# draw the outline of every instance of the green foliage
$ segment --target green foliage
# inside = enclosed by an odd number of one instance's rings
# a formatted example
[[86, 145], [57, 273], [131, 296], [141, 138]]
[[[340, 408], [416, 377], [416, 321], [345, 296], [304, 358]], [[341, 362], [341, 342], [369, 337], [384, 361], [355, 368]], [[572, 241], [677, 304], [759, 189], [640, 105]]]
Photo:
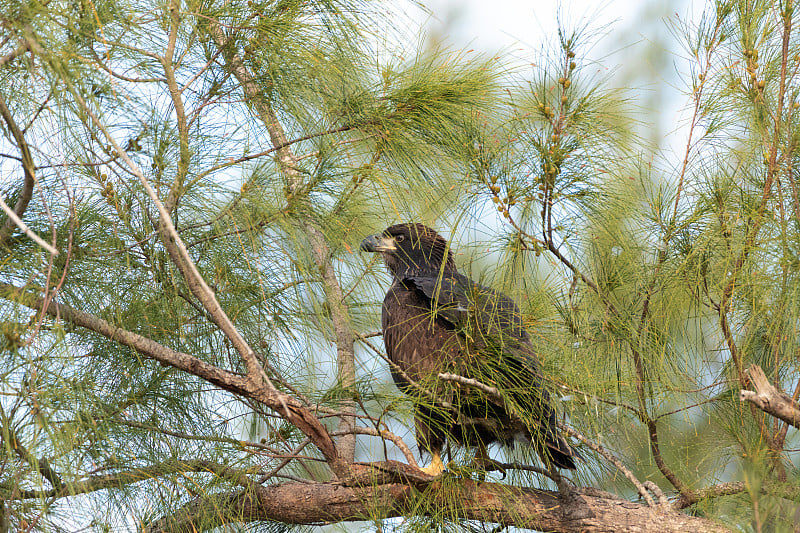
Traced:
[[[26, 190], [14, 121], [33, 153], [37, 182], [22, 220], [61, 253], [53, 257], [17, 229], [0, 243], [0, 525], [10, 530], [131, 529], [161, 519], [197, 498], [208, 500], [207, 527], [250, 520], [223, 496], [247, 489], [231, 470], [256, 483], [331, 479], [331, 471], [300, 429], [257, 401], [153, 360], [112, 335], [42, 311], [35, 298], [51, 300], [226, 370], [246, 372], [242, 357], [199, 300], [164, 244], [158, 212], [133, 168], [138, 168], [166, 205], [192, 260], [278, 389], [298, 398], [334, 433], [342, 410], [353, 409], [359, 428], [390, 431], [413, 445], [413, 406], [391, 383], [379, 336], [379, 305], [389, 281], [380, 265], [357, 252], [361, 238], [398, 221], [421, 221], [449, 237], [460, 271], [514, 297], [564, 421], [617, 455], [635, 475], [673, 493], [741, 480], [742, 492], [698, 499], [689, 511], [744, 529], [786, 531], [793, 527], [797, 484], [796, 431], [740, 401], [739, 390], [750, 387], [743, 370], [755, 363], [789, 396], [796, 390], [800, 308], [800, 212], [797, 180], [798, 80], [797, 14], [787, 4], [763, 0], [710, 2], [701, 19], [673, 26], [685, 43], [688, 134], [679, 156], [654, 152], [635, 135], [636, 103], [584, 56], [591, 36], [560, 29], [555, 49], [529, 70], [509, 71], [503, 60], [445, 49], [408, 51], [400, 27], [382, 18], [381, 6], [359, 1], [119, 2], [79, 1], [69, 3], [3, 2], [0, 19], [8, 38], [0, 41], [0, 96], [11, 118], [3, 117], [3, 200], [13, 208]], [[383, 508], [359, 517], [387, 530], [462, 530], [484, 526], [458, 518], [462, 501], [444, 501], [440, 492], [414, 494], [404, 520], [383, 520]], [[574, 482], [639, 497], [614, 467], [584, 446]], [[356, 460], [404, 459], [397, 446], [376, 436], [358, 435]], [[506, 483], [552, 488], [550, 481], [531, 471], [511, 471]], [[535, 462], [527, 450], [491, 449], [501, 461]], [[506, 369], [500, 360], [478, 377], [490, 384]], [[356, 366], [350, 382], [341, 368], [350, 349]], [[468, 464], [474, 450], [453, 450], [454, 464]], [[376, 35], [398, 42], [397, 50], [377, 50]], [[261, 521], [257, 527], [277, 531], [289, 526]], [[283, 146], [275, 133], [277, 123], [288, 141]], [[655, 447], [648, 422], [658, 429]], [[243, 83], [241, 68], [254, 76]]]

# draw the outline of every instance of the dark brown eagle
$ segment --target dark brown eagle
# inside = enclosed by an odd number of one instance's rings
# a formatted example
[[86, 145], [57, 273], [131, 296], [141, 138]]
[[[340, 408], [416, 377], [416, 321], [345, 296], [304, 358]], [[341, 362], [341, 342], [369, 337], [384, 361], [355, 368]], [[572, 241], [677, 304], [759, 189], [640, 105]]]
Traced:
[[[415, 407], [415, 420], [418, 447], [432, 454], [431, 466], [423, 470], [435, 476], [445, 470], [440, 455], [445, 442], [466, 447], [477, 447], [481, 459], [488, 460], [485, 447], [497, 440], [508, 444], [520, 437], [530, 442], [548, 466], [575, 469], [575, 457], [580, 457], [558, 433], [554, 408], [543, 382], [540, 366], [516, 305], [508, 296], [472, 281], [458, 272], [446, 242], [436, 231], [422, 224], [399, 224], [388, 227], [383, 233], [367, 237], [361, 244], [362, 250], [381, 254], [394, 278], [382, 306], [383, 336], [393, 378], [398, 388], [411, 397]], [[482, 388], [440, 378], [440, 374], [449, 374], [474, 380], [495, 389], [497, 393], [489, 394]]]

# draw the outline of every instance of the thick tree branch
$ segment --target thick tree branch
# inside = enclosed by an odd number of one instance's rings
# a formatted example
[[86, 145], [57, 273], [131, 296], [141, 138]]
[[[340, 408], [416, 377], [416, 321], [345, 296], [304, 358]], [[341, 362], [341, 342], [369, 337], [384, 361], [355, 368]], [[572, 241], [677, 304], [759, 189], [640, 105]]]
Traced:
[[750, 402], [763, 411], [795, 427], [800, 429], [800, 407], [791, 397], [777, 389], [769, 380], [759, 365], [752, 365], [746, 372], [754, 391], [744, 389], [740, 391], [740, 400]]
[[[187, 505], [171, 516], [162, 518], [148, 527], [146, 532], [189, 532], [233, 522], [276, 521], [293, 524], [317, 524], [348, 521], [375, 520], [436, 512], [437, 516], [445, 515], [454, 520], [475, 520], [546, 531], [563, 532], [601, 532], [642, 531], [667, 533], [692, 531], [698, 533], [722, 532], [730, 530], [712, 521], [669, 510], [657, 511], [653, 508], [595, 492], [589, 489], [571, 497], [548, 491], [448, 478], [421, 485], [391, 483], [373, 487], [346, 487], [332, 483], [291, 483], [261, 487], [254, 493], [242, 491], [199, 498]], [[421, 505], [424, 498], [428, 505]]]

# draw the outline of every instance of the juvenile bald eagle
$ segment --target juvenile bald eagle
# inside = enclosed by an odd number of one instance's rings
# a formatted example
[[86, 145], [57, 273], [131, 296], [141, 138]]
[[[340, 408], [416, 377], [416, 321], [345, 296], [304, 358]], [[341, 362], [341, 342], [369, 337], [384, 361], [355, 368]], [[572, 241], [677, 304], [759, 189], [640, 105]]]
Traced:
[[[530, 441], [547, 466], [575, 469], [574, 457], [580, 457], [558, 433], [554, 408], [543, 381], [539, 364], [515, 303], [506, 295], [476, 283], [458, 272], [446, 241], [432, 229], [422, 224], [399, 224], [387, 228], [383, 233], [367, 237], [361, 244], [362, 250], [381, 254], [394, 278], [382, 306], [383, 336], [393, 378], [399, 389], [411, 397], [415, 407], [415, 420], [418, 447], [432, 454], [431, 466], [423, 470], [435, 476], [444, 470], [441, 453], [444, 443], [477, 448], [485, 458], [486, 446], [496, 441], [511, 443], [518, 436]], [[439, 378], [444, 373], [467, 377], [494, 388], [500, 393], [491, 395], [478, 388]]]

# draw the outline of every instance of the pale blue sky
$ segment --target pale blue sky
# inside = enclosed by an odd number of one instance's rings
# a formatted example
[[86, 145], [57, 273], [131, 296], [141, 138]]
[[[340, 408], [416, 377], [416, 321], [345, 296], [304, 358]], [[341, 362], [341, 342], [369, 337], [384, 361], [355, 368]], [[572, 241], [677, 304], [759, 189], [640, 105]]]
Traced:
[[599, 70], [615, 73], [613, 85], [630, 88], [638, 104], [649, 110], [647, 121], [641, 134], [664, 150], [684, 149], [684, 128], [687, 99], [682, 79], [688, 71], [684, 50], [673, 30], [677, 19], [698, 21], [701, 11], [711, 2], [700, 0], [544, 0], [422, 0], [429, 12], [417, 11], [414, 16], [423, 27], [429, 39], [439, 40], [457, 49], [471, 49], [488, 53], [503, 52], [505, 57], [513, 56], [521, 65], [540, 61], [542, 49], [557, 43], [558, 19], [566, 29], [587, 28], [589, 49], [579, 50], [579, 55], [594, 61]]
[[648, 110], [641, 134], [650, 142], [666, 150], [683, 149], [686, 98], [680, 78], [688, 69], [682, 47], [669, 27], [679, 16], [683, 20], [697, 20], [699, 13], [709, 2], [701, 0], [528, 0], [422, 0], [427, 11], [413, 9], [410, 13], [423, 28], [428, 40], [441, 42], [450, 47], [492, 53], [499, 52], [513, 64], [524, 65], [540, 61], [542, 49], [557, 44], [558, 21], [568, 30], [586, 28], [583, 44], [589, 47], [578, 51], [581, 57], [594, 61], [594, 68], [607, 73], [614, 72], [613, 86], [629, 88], [638, 105]]
[[[631, 27], [639, 12], [651, 2], [639, 0], [608, 0], [602, 1], [580, 0], [565, 1], [551, 0], [426, 0], [425, 4], [432, 14], [426, 25], [428, 31], [437, 32], [443, 26], [447, 26], [448, 41], [457, 47], [469, 46], [484, 50], [494, 50], [505, 48], [539, 49], [542, 43], [555, 33], [558, 13], [572, 27], [586, 20], [592, 29], [601, 31], [617, 27]], [[424, 20], [426, 15], [420, 14], [418, 20]], [[634, 34], [631, 41], [641, 39]]]

